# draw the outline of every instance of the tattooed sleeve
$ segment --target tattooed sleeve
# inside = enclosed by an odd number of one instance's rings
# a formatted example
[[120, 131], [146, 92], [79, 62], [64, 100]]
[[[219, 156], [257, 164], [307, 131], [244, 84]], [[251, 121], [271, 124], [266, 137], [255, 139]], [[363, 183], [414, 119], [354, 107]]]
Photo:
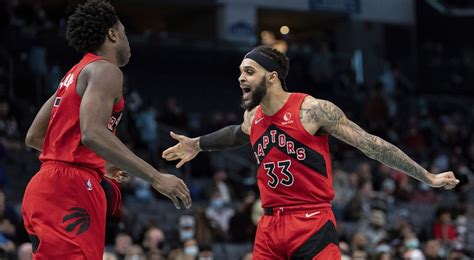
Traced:
[[310, 107], [301, 110], [301, 118], [303, 123], [315, 123], [324, 130], [339, 139], [357, 148], [369, 157], [378, 161], [390, 167], [403, 172], [425, 183], [429, 183], [429, 173], [422, 167], [406, 155], [405, 153], [395, 146], [379, 137], [369, 134], [356, 124], [348, 119], [339, 107], [328, 101], [320, 100], [312, 100]]

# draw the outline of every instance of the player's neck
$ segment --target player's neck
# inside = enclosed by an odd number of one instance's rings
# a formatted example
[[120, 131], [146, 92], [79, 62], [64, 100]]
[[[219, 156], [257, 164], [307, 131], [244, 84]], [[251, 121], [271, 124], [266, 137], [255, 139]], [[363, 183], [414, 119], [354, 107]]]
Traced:
[[118, 63], [116, 55], [114, 51], [110, 50], [107, 50], [102, 48], [94, 52], [97, 55], [102, 57], [112, 63], [118, 66]]
[[288, 99], [291, 93], [287, 92], [286, 92], [281, 89], [274, 90], [268, 89], [267, 93], [260, 103], [260, 105], [262, 108], [264, 114], [270, 116], [274, 115], [277, 112], [281, 109]]

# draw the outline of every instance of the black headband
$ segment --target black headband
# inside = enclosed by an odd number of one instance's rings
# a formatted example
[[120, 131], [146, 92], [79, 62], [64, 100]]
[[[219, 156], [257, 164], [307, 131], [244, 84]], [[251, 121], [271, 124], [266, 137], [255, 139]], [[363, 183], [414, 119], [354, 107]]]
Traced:
[[248, 58], [253, 60], [256, 62], [268, 71], [270, 72], [275, 71], [278, 73], [278, 77], [280, 80], [283, 86], [285, 86], [285, 80], [287, 75], [285, 73], [283, 69], [278, 63], [271, 58], [257, 51], [252, 51], [248, 53], [247, 53], [244, 58]]

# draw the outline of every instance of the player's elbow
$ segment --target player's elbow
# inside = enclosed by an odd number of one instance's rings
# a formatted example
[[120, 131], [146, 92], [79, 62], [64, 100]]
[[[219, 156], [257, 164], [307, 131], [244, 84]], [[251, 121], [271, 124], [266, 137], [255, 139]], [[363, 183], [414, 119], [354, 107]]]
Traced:
[[40, 144], [43, 137], [40, 137], [36, 135], [30, 130], [27, 132], [24, 142], [25, 140], [25, 145], [28, 147], [37, 149], [39, 144], [39, 142]]
[[85, 146], [89, 148], [90, 148], [94, 147], [97, 139], [95, 136], [96, 136], [95, 131], [92, 129], [81, 129], [81, 143]]
[[33, 135], [29, 132], [28, 132], [26, 136], [24, 142], [25, 140], [25, 145], [29, 147], [33, 147], [34, 139]]

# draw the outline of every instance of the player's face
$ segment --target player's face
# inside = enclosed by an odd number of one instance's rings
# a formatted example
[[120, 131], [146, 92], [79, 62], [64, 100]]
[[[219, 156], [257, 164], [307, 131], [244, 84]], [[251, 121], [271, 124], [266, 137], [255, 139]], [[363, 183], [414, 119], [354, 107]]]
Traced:
[[117, 54], [117, 58], [119, 67], [125, 66], [128, 63], [131, 56], [131, 52], [128, 39], [126, 34], [125, 29], [121, 22], [119, 20], [118, 27], [118, 33], [119, 39], [117, 42], [117, 50], [116, 48]]
[[239, 81], [242, 92], [242, 96], [241, 103], [242, 108], [249, 110], [259, 105], [262, 100], [267, 92], [267, 87], [265, 75], [265, 71], [259, 64], [254, 61], [250, 59], [244, 59], [239, 67], [240, 71]]

